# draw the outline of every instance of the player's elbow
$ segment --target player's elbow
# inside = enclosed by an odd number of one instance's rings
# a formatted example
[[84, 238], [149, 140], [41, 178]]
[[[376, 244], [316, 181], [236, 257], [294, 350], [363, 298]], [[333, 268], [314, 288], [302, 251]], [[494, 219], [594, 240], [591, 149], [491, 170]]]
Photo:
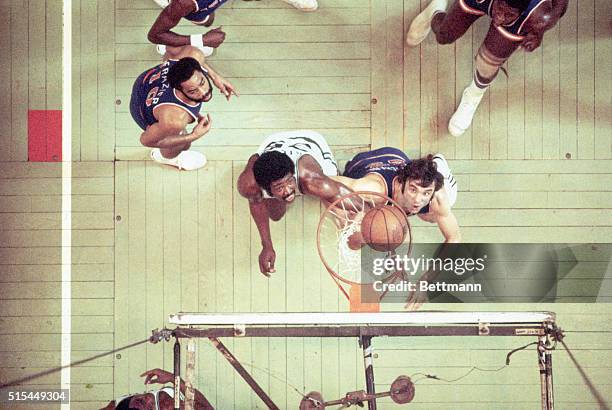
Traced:
[[152, 43], [155, 44], [160, 44], [161, 42], [160, 38], [159, 33], [153, 26], [149, 31], [147, 35], [148, 40]]
[[158, 142], [151, 139], [150, 136], [146, 135], [146, 133], [142, 133], [140, 137], [140, 142], [143, 146], [153, 148], [158, 147]]

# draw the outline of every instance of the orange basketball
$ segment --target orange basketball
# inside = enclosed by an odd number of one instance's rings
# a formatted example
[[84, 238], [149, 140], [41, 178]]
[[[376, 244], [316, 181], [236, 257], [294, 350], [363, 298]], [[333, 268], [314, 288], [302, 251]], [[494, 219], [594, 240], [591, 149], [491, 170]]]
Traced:
[[366, 213], [361, 223], [361, 232], [364, 242], [368, 244], [374, 250], [386, 252], [394, 250], [404, 242], [408, 228], [408, 222], [404, 213], [396, 207], [391, 205], [385, 205], [373, 208]]

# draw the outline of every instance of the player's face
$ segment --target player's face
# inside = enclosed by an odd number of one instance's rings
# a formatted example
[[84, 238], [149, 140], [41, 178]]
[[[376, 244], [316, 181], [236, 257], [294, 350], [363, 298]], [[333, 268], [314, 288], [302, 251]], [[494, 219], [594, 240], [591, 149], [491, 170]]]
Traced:
[[516, 20], [520, 15], [521, 11], [508, 5], [505, 0], [494, 0], [492, 7], [492, 17], [494, 25], [499, 26], [509, 24]]
[[407, 214], [416, 214], [431, 201], [431, 199], [435, 192], [435, 183], [432, 183], [430, 186], [424, 187], [419, 184], [420, 181], [414, 181], [412, 180], [407, 182], [404, 192], [400, 194], [399, 198], [397, 198], [398, 203], [399, 203]]
[[295, 179], [292, 174], [289, 174], [284, 177], [280, 179], [276, 180], [271, 183], [270, 190], [273, 197], [284, 201], [290, 203], [294, 201], [296, 196], [297, 185]]
[[209, 79], [203, 72], [199, 71], [195, 71], [190, 79], [181, 83], [181, 90], [187, 97], [193, 101], [200, 103], [209, 101], [212, 97], [212, 86]]

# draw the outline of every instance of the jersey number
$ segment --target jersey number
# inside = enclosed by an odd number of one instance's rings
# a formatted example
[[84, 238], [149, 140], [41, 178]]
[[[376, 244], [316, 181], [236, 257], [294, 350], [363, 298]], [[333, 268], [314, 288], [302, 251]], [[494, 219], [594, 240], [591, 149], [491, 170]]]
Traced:
[[147, 96], [145, 103], [147, 107], [150, 107], [152, 104], [157, 93], [159, 89], [159, 87], [154, 87], [154, 88], [150, 90]]

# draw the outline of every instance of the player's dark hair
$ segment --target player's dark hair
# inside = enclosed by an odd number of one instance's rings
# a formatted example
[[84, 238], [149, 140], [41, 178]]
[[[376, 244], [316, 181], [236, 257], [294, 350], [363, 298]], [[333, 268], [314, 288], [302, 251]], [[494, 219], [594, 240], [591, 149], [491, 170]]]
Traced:
[[194, 72], [199, 71], [203, 73], [203, 71], [198, 61], [190, 57], [186, 57], [181, 59], [169, 69], [167, 76], [168, 84], [173, 88], [180, 89], [181, 83], [188, 80], [193, 76]]
[[511, 7], [522, 11], [526, 9], [527, 9], [528, 6], [530, 2], [530, 0], [503, 0]]
[[294, 175], [294, 164], [290, 157], [285, 154], [278, 151], [268, 151], [259, 156], [253, 165], [253, 172], [257, 184], [269, 194], [271, 195], [271, 183], [290, 174]]
[[433, 155], [430, 154], [426, 157], [411, 161], [411, 162], [398, 171], [397, 175], [400, 183], [402, 184], [402, 192], [404, 192], [406, 184], [411, 180], [418, 181], [418, 184], [423, 187], [427, 187], [434, 183], [435, 183], [434, 191], [437, 191], [443, 187], [444, 183], [444, 178], [442, 174], [437, 171], [437, 166], [433, 159]]
[[130, 410], [135, 409], [129, 406], [132, 396], [124, 398], [117, 406], [116, 404], [115, 409], [118, 410]]

